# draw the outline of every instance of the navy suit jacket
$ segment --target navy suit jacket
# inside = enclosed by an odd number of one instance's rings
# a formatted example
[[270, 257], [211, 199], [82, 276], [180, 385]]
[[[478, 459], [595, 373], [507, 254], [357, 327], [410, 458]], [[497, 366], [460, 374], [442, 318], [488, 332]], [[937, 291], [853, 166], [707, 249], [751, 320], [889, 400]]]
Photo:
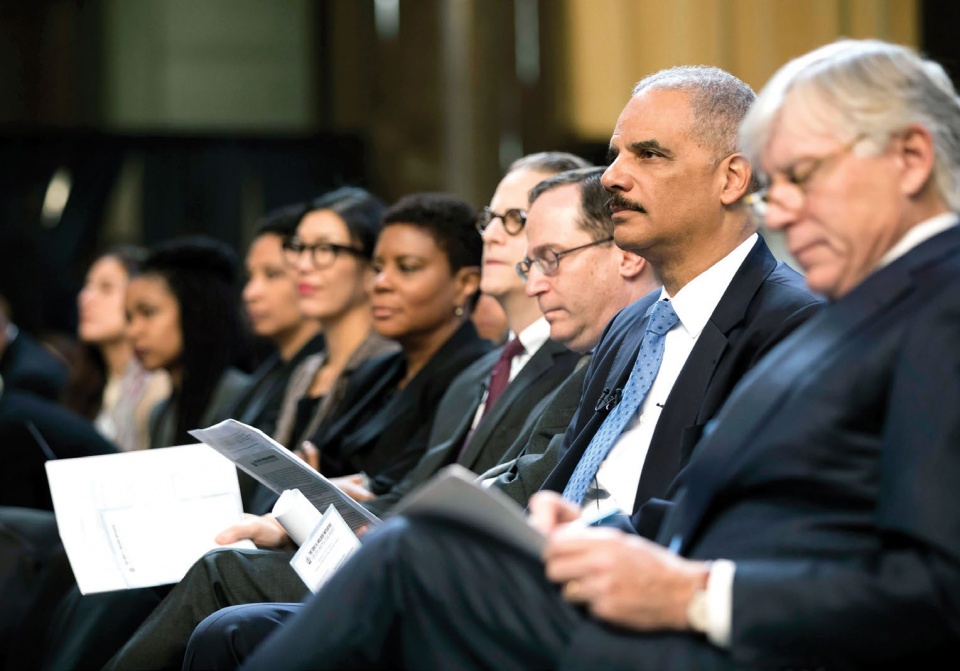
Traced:
[[731, 653], [738, 665], [759, 667], [928, 668], [938, 652], [957, 653], [960, 643], [960, 228], [953, 228], [927, 241], [870, 277], [808, 322], [772, 352], [737, 388], [680, 480], [677, 501], [659, 538], [690, 557], [735, 559]]
[[[806, 288], [799, 274], [774, 258], [761, 237], [740, 267], [704, 328], [679, 375], [660, 415], [640, 477], [634, 511], [640, 532], [650, 536], [659, 524], [663, 507], [650, 499], [662, 499], [668, 491], [670, 483], [688, 460], [705, 424], [714, 416], [734, 386], [771, 348], [815, 312], [820, 303]], [[646, 309], [661, 296], [659, 290], [628, 306], [611, 321], [595, 351], [578, 411], [565, 434], [557, 466], [547, 478], [542, 488], [562, 492], [591, 439], [603, 422], [610, 409], [600, 402], [610, 395], [603, 390], [622, 389], [630, 374], [645, 331]]]

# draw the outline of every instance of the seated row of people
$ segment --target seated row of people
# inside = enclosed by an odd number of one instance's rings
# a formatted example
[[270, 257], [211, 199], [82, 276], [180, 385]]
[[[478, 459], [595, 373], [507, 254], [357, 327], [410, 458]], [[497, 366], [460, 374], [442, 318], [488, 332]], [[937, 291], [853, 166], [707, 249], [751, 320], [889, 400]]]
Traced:
[[[530, 521], [546, 538], [539, 558], [467, 524], [416, 515], [391, 519], [367, 536], [361, 549], [306, 603], [240, 605], [218, 611], [196, 627], [182, 668], [305, 669], [330, 668], [891, 669], [940, 666], [960, 644], [956, 594], [960, 594], [957, 407], [960, 168], [960, 99], [942, 67], [903, 47], [872, 40], [844, 40], [802, 56], [781, 69], [756, 99], [739, 81], [716, 69], [676, 68], [642, 79], [617, 122], [603, 183], [611, 195], [617, 245], [644, 254], [665, 286], [615, 316], [595, 351], [576, 415], [566, 433], [557, 466], [530, 503]], [[785, 236], [806, 274], [806, 285], [830, 301], [821, 307], [754, 237], [747, 206]], [[612, 498], [631, 515], [601, 529], [585, 527], [585, 519]], [[655, 482], [687, 461], [661, 501]], [[754, 192], [753, 170], [768, 177], [768, 187]], [[669, 450], [659, 449], [658, 436], [673, 434]], [[533, 245], [523, 265], [537, 261]]]
[[[884, 579], [836, 562], [828, 548], [841, 545], [864, 561], [898, 562], [897, 547], [874, 543], [887, 523], [912, 538], [913, 516], [874, 519], [870, 502], [882, 497], [876, 476], [845, 504], [845, 460], [878, 476], [884, 462], [859, 448], [882, 444], [887, 426], [903, 413], [898, 404], [879, 420], [871, 408], [897, 402], [897, 374], [882, 373], [885, 384], [862, 386], [893, 365], [865, 353], [850, 364], [850, 384], [870, 396], [869, 408], [840, 401], [824, 415], [813, 381], [794, 394], [779, 365], [800, 372], [846, 348], [839, 322], [876, 309], [875, 295], [854, 291], [872, 273], [893, 278], [904, 263], [916, 271], [937, 250], [924, 242], [955, 224], [933, 182], [930, 135], [915, 128], [894, 155], [870, 164], [872, 177], [899, 190], [872, 193], [901, 216], [889, 225], [918, 229], [908, 245], [869, 245], [876, 252], [828, 263], [802, 255], [810, 286], [851, 311], [824, 310], [798, 274], [772, 258], [746, 202], [765, 204], [800, 238], [796, 201], [765, 201], [752, 175], [758, 158], [771, 175], [792, 177], [798, 148], [794, 135], [809, 130], [800, 120], [786, 132], [771, 119], [784, 100], [773, 93], [755, 113], [751, 89], [721, 69], [698, 67], [663, 70], [638, 83], [614, 130], [609, 168], [553, 172], [553, 154], [527, 157], [510, 170], [476, 224], [483, 234], [482, 274], [454, 242], [439, 235], [427, 211], [443, 211], [444, 196], [410, 196], [386, 212], [374, 252], [369, 314], [378, 333], [396, 340], [400, 350], [357, 366], [337, 407], [320, 422], [304, 454], [353, 496], [380, 513], [443, 465], [455, 461], [481, 471], [480, 480], [530, 505], [533, 523], [548, 536], [543, 565], [480, 533], [437, 520], [400, 518], [365, 536], [363, 549], [308, 603], [251, 605], [253, 601], [302, 601], [307, 591], [289, 567], [288, 539], [270, 517], [254, 517], [220, 535], [224, 541], [247, 536], [269, 551], [220, 550], [202, 557], [110, 661], [107, 668], [227, 668], [246, 661], [252, 668], [508, 666], [554, 668], [565, 663], [690, 668], [838, 661], [842, 667], [888, 660], [858, 639], [841, 643], [814, 622], [817, 606], [806, 595], [832, 596], [847, 577], [875, 596], [889, 588]], [[463, 315], [478, 283], [502, 304], [513, 334], [505, 346], [486, 356], [478, 349], [440, 383], [418, 384], [478, 337]], [[785, 87], [809, 63], [827, 62], [842, 78], [848, 61], [893, 62], [931, 80], [928, 93], [953, 89], [916, 57], [888, 45], [843, 43], [785, 70]], [[302, 279], [360, 253], [348, 238], [318, 236], [311, 244], [305, 217], [286, 248]], [[956, 637], [923, 617], [928, 597], [888, 599], [915, 612], [938, 649]], [[780, 590], [800, 609], [747, 611], [740, 604]], [[756, 632], [765, 617], [782, 618], [803, 632], [803, 641]], [[581, 514], [618, 513], [612, 524], [627, 532], [582, 529]], [[837, 606], [882, 624], [892, 619], [854, 597]], [[797, 535], [753, 536], [769, 520], [793, 520]], [[824, 158], [811, 158], [809, 175], [868, 137], [862, 133]], [[912, 574], [952, 584], [949, 569], [941, 560]], [[760, 487], [726, 465], [752, 455]], [[919, 535], [945, 553], [953, 546], [928, 524]], [[886, 646], [900, 662], [916, 650], [902, 637]], [[956, 97], [930, 95], [956, 122]], [[52, 648], [73, 646], [82, 628], [73, 625]], [[571, 351], [548, 348], [534, 298], [554, 340]], [[100, 665], [117, 636], [82, 661]], [[745, 134], [754, 162], [737, 149], [742, 120]], [[315, 406], [307, 400], [294, 420], [302, 427]], [[322, 371], [323, 359], [302, 384], [308, 392]], [[686, 560], [636, 536], [656, 537]], [[936, 510], [937, 503], [910, 499], [910, 508]], [[817, 486], [792, 488], [783, 479], [808, 479]], [[862, 95], [876, 98], [877, 82], [868, 78]], [[930, 330], [940, 335], [936, 293]], [[730, 482], [711, 486], [711, 476], [727, 470]], [[303, 280], [304, 295], [315, 295], [320, 286]], [[78, 660], [55, 656], [46, 662], [69, 666]], [[777, 182], [779, 195], [802, 183]], [[800, 560], [779, 561], [785, 546]], [[441, 216], [459, 221], [458, 205]], [[677, 636], [674, 630], [691, 630], [701, 637]]]
[[[485, 291], [496, 293], [498, 285], [522, 287], [528, 299], [536, 299], [555, 339], [582, 353], [592, 352], [609, 320], [619, 311], [648, 293], [658, 285], [646, 260], [613, 244], [614, 227], [601, 181], [602, 169], [568, 172], [545, 180], [519, 167], [504, 178], [484, 219]], [[698, 289], [688, 289], [689, 304], [696, 304], [698, 290], [717, 302], [716, 285], [730, 283], [742, 260], [751, 255], [748, 278], [735, 283], [728, 302], [735, 311], [752, 303], [754, 318], [745, 331], [741, 322], [721, 323], [733, 347], [715, 355], [716, 342], [702, 344], [704, 362], [679, 384], [700, 389], [704, 411], [713, 411], [723, 389], [729, 389], [762, 351], [810, 314], [817, 301], [802, 289], [799, 275], [776, 263], [750, 229], [744, 234], [746, 214], [716, 202], [713, 217], [725, 212], [731, 223], [712, 231], [700, 248], [685, 252], [692, 259], [707, 247], [739, 251], [737, 263], [700, 281]], [[175, 667], [180, 663], [184, 643], [200, 614], [228, 604], [269, 599], [287, 600], [304, 598], [307, 591], [288, 565], [289, 555], [224, 551], [208, 555], [194, 567], [111, 663], [114, 668]], [[500, 454], [487, 464], [496, 466], [505, 454], [521, 457], [495, 484], [526, 504], [525, 487], [537, 489], [569, 446], [562, 443], [579, 434], [583, 445], [589, 443], [592, 431], [565, 431], [579, 408], [584, 423], [591, 417], [580, 400], [593, 394], [582, 395], [585, 373], [602, 366], [594, 384], [620, 385], [633, 360], [620, 354], [620, 341], [626, 333], [634, 340], [622, 350], [635, 352], [643, 333], [632, 328], [659, 294], [654, 292], [625, 323], [608, 349], [594, 354], [593, 362], [570, 375], [566, 383], [532, 409], [523, 408], [505, 422], [524, 429], [506, 432], [488, 446], [489, 454]], [[378, 512], [386, 512], [396, 497], [452, 460], [474, 467], [473, 439], [485, 424], [481, 418], [473, 436], [467, 433], [475, 416], [470, 405], [464, 423], [462, 410], [456, 417], [468, 430], [459, 435], [468, 445], [448, 440], [437, 443], [399, 489], [365, 502]], [[647, 489], [664, 495], [672, 476], [686, 458], [678, 455], [679, 438], [668, 428], [656, 444], [657, 459], [671, 459], [671, 464], [655, 470], [646, 483]], [[687, 393], [684, 400], [670, 404], [679, 421], [696, 416], [701, 402]], [[518, 294], [501, 290], [506, 314], [521, 325]], [[636, 469], [622, 479], [634, 481], [632, 492], [617, 491], [617, 500], [631, 507], [637, 490]], [[524, 284], [496, 271], [515, 265], [528, 276]], [[715, 376], [709, 392], [703, 392], [701, 379], [726, 366], [730, 372]], [[669, 388], [657, 392], [663, 403], [669, 395]], [[251, 535], [262, 544], [269, 534]], [[708, 319], [711, 308], [704, 306], [702, 319]], [[462, 402], [463, 392], [446, 402]], [[684, 259], [674, 257], [670, 260], [681, 266]], [[765, 290], [757, 297], [758, 281]], [[522, 329], [515, 341], [525, 340]]]
[[[425, 450], [439, 401], [451, 380], [491, 346], [476, 334], [468, 315], [480, 281], [481, 241], [472, 209], [450, 197], [426, 194], [403, 199], [387, 212], [372, 195], [357, 189], [339, 191], [318, 200], [300, 214], [294, 236], [279, 236], [264, 228], [248, 255], [250, 277], [244, 297], [262, 331], [270, 317], [259, 313], [257, 282], [271, 272], [267, 259], [279, 256], [296, 271], [301, 311], [324, 331], [324, 349], [317, 354], [303, 355], [309, 343], [283, 351], [256, 376], [263, 388], [280, 363], [294, 375], [278, 408], [275, 433], [310, 437], [321, 449], [324, 473], [332, 476], [365, 473], [369, 490], [383, 493], [402, 478]], [[227, 366], [232, 341], [220, 331], [236, 324], [229, 314], [211, 336], [200, 331], [196, 317], [224, 311], [227, 259], [222, 247], [207, 240], [175, 241], [156, 250], [130, 281], [127, 300], [133, 348], [145, 369], [168, 371], [175, 391], [153, 416], [154, 445], [176, 444], [187, 427], [207, 425], [231, 412], [243, 420], [251, 407], [266, 405], [249, 394], [238, 403], [217, 402], [216, 386], [205, 404], [189, 386], [220, 361], [221, 380], [233, 381], [239, 376]], [[74, 587], [60, 605], [59, 632], [90, 631], [97, 612], [109, 617], [123, 611], [126, 623], [137, 622], [133, 611], [117, 607], [128, 596], [115, 595], [81, 598]], [[567, 352], [569, 365], [554, 372], [542, 364], [538, 372], [559, 380], [578, 358]], [[218, 342], [225, 346], [212, 363], [198, 356]], [[289, 332], [282, 319], [274, 319], [273, 333]], [[510, 266], [513, 285], [523, 285]], [[291, 339], [303, 344], [306, 334]], [[560, 165], [576, 164], [571, 156]]]

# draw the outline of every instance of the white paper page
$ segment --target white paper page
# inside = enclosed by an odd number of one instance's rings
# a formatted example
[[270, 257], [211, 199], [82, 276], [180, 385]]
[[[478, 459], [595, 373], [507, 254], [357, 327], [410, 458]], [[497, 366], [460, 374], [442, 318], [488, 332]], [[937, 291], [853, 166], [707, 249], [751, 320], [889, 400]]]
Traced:
[[[207, 551], [220, 547], [214, 540], [217, 533], [241, 520], [242, 508], [235, 466], [204, 444], [182, 446], [45, 462], [59, 531], [80, 590], [85, 594], [178, 582], [194, 562]], [[250, 542], [244, 542], [237, 547], [254, 547]]]
[[332, 503], [353, 532], [357, 532], [361, 527], [379, 525], [379, 519], [357, 503], [296, 455], [258, 429], [232, 419], [228, 419], [206, 429], [188, 431], [191, 435], [219, 452], [261, 483], [278, 493], [288, 489], [298, 489], [319, 510], [324, 510]]
[[289, 563], [312, 592], [316, 593], [320, 588], [361, 545], [360, 541], [343, 520], [336, 508], [332, 503]]
[[463, 467], [455, 464], [441, 469], [435, 477], [403, 498], [393, 507], [391, 514], [432, 516], [452, 520], [483, 531], [509, 544], [539, 558], [547, 539], [528, 523], [521, 508], [511, 499], [499, 491], [482, 487], [476, 480], [476, 475]]

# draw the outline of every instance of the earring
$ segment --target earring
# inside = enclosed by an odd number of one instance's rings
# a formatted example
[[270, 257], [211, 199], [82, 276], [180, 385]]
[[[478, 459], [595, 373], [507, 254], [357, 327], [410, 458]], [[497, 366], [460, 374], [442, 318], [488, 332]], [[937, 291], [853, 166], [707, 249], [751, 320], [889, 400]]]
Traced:
[[462, 305], [458, 305], [456, 306], [455, 306], [453, 311], [455, 316], [458, 317], [462, 317], [464, 313], [464, 309]]

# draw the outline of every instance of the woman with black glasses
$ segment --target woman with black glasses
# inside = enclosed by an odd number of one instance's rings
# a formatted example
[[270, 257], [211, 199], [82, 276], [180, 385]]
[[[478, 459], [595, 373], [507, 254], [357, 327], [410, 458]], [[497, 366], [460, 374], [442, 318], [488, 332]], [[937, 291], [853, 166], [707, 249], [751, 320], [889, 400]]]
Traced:
[[296, 269], [300, 308], [304, 315], [319, 322], [326, 341], [325, 350], [306, 359], [293, 373], [284, 396], [274, 436], [277, 441], [293, 449], [302, 450], [302, 442], [310, 436], [339, 403], [353, 370], [367, 359], [396, 350], [399, 346], [375, 333], [366, 287], [372, 279], [369, 261], [378, 236], [385, 207], [380, 200], [363, 189], [346, 187], [329, 193], [315, 200], [298, 224], [295, 236], [284, 243], [286, 262]]

